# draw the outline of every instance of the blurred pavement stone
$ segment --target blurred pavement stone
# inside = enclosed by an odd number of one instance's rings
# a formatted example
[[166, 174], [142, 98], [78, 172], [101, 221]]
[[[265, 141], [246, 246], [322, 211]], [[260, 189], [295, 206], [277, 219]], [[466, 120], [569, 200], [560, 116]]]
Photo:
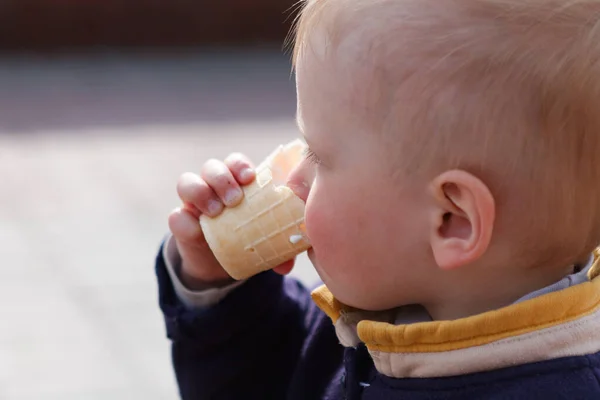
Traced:
[[[0, 269], [0, 319], [4, 322], [0, 333], [0, 399], [17, 400], [42, 399], [176, 399], [177, 395], [166, 336], [158, 307], [153, 262], [160, 240], [167, 231], [166, 216], [178, 203], [175, 187], [178, 176], [184, 171], [196, 171], [208, 157], [223, 157], [232, 151], [243, 151], [258, 162], [277, 145], [297, 137], [292, 112], [276, 116], [222, 120], [188, 118], [179, 122], [158, 120], [103, 124], [96, 120], [88, 127], [80, 111], [75, 125], [63, 120], [55, 125], [49, 118], [46, 129], [39, 125], [30, 133], [16, 133], [6, 125], [0, 132], [0, 240], [3, 263]], [[225, 87], [235, 96], [256, 94], [258, 90], [281, 90], [270, 99], [286, 98], [293, 105], [293, 92], [279, 81], [269, 87], [266, 74], [264, 80], [236, 91], [235, 87]], [[189, 69], [203, 64], [195, 61], [187, 66], [174, 64], [163, 76], [166, 83], [182, 74], [190, 80], [193, 75]], [[303, 255], [295, 272], [306, 283], [316, 282], [315, 272]], [[274, 70], [273, 76], [283, 79], [289, 72], [284, 64], [267, 54], [265, 64]], [[211, 96], [188, 89], [186, 96], [208, 102]], [[23, 87], [22, 106], [29, 104], [23, 93], [44, 91], [40, 88]], [[37, 64], [26, 73], [43, 75], [44, 67]], [[11, 75], [0, 67], [0, 83], [10, 81]], [[21, 116], [13, 118], [13, 125], [28, 122]], [[90, 67], [90, 78], [103, 73]], [[131, 61], [128, 68], [146, 68]], [[37, 111], [34, 106], [28, 110], [34, 120]], [[230, 65], [249, 63], [244, 57], [236, 63]], [[0, 98], [0, 104], [10, 102], [9, 98]], [[110, 104], [105, 104], [105, 113], [110, 114]], [[54, 73], [65, 73], [59, 67]], [[268, 100], [262, 107], [269, 109]], [[226, 104], [225, 94], [220, 101]]]

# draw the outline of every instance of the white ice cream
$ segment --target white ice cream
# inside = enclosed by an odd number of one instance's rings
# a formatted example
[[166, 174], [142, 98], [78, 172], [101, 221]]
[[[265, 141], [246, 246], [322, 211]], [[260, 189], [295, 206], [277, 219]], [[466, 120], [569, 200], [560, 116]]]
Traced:
[[295, 244], [296, 244], [302, 240], [303, 240], [303, 236], [301, 235], [291, 235], [289, 239], [290, 243]]

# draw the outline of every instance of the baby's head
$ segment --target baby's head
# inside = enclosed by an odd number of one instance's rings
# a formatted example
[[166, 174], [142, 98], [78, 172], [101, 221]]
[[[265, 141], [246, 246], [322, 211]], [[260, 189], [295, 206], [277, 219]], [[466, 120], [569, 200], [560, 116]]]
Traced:
[[297, 76], [298, 124], [312, 152], [290, 179], [290, 185], [307, 201], [306, 228], [313, 247], [311, 257], [324, 282], [341, 302], [364, 309], [379, 310], [411, 303], [423, 304], [435, 318], [455, 318], [504, 305], [531, 291], [560, 279], [574, 264], [584, 260], [600, 241], [600, 161], [600, 69], [600, 0], [308, 0], [297, 24], [294, 56]]

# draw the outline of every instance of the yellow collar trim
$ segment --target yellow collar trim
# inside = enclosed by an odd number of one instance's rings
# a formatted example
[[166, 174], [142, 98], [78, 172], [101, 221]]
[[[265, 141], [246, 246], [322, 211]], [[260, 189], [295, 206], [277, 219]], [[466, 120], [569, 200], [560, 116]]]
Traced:
[[[593, 313], [600, 305], [600, 260], [598, 252], [594, 252], [595, 261], [589, 272], [590, 281], [500, 309], [452, 321], [438, 321], [401, 325], [395, 325], [377, 321], [363, 320], [358, 323], [357, 328], [358, 337], [372, 351], [395, 352], [438, 352], [456, 350], [486, 344], [506, 338], [519, 335], [565, 323]], [[353, 310], [336, 300], [326, 286], [321, 286], [312, 293], [313, 301], [336, 323], [342, 314]]]

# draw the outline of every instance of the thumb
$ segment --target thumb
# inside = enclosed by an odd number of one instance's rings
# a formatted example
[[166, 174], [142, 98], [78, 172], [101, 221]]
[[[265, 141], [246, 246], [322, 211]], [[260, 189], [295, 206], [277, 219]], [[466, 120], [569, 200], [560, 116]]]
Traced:
[[177, 240], [182, 243], [191, 244], [198, 244], [202, 242], [204, 238], [203, 233], [196, 215], [189, 208], [184, 206], [184, 207], [173, 210], [169, 216], [168, 221], [169, 229]]

